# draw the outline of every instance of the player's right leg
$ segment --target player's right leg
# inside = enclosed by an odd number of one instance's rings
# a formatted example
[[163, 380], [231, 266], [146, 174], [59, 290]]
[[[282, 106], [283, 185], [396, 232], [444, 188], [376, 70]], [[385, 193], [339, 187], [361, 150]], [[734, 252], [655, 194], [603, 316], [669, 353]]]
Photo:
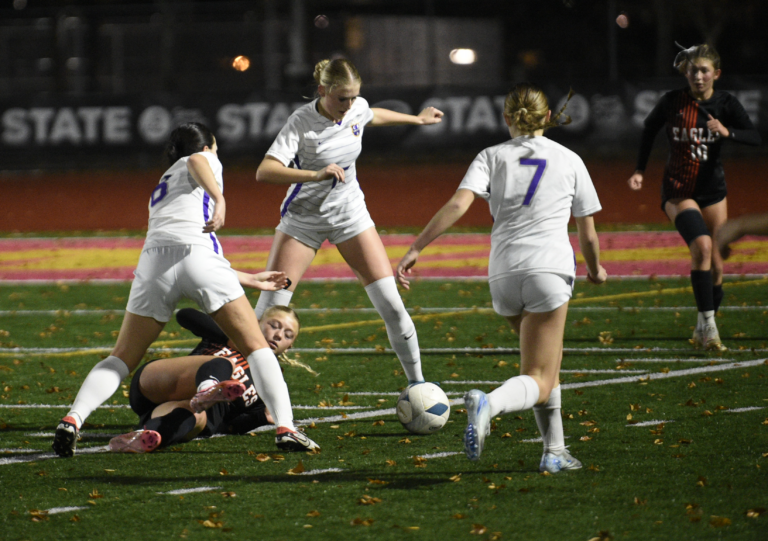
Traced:
[[[286, 273], [287, 277], [291, 280], [291, 284], [288, 288], [277, 291], [261, 291], [254, 311], [258, 320], [269, 307], [277, 305], [289, 306], [293, 293], [304, 274], [309, 267], [316, 254], [317, 249], [308, 244], [314, 242], [310, 237], [305, 238], [306, 243], [280, 230], [276, 230], [265, 270], [279, 270]], [[299, 236], [300, 232], [281, 223], [281, 226]]]

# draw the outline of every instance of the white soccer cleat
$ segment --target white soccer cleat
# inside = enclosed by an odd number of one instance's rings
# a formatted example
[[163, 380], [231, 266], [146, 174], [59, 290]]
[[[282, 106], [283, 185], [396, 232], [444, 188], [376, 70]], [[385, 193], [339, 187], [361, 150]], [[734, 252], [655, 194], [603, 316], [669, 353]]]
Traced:
[[717, 327], [713, 325], [707, 325], [702, 330], [702, 340], [704, 349], [708, 351], [727, 351], [728, 348], [722, 344]]
[[298, 431], [292, 431], [281, 426], [281, 431], [276, 436], [276, 444], [279, 449], [286, 451], [297, 451], [295, 452], [320, 450], [320, 446], [303, 433]]
[[467, 458], [472, 461], [477, 461], [480, 457], [482, 453], [485, 439], [490, 433], [490, 424], [491, 420], [490, 407], [484, 392], [474, 389], [465, 394], [464, 399], [468, 417], [468, 422], [464, 437], [464, 445]]
[[544, 453], [541, 460], [539, 468], [540, 472], [547, 472], [553, 474], [565, 470], [576, 470], [582, 468], [582, 463], [578, 460], [571, 456], [567, 449], [564, 449], [563, 451], [557, 454], [549, 453]]
[[111, 439], [109, 443], [109, 449], [113, 452], [136, 453], [147, 453], [155, 450], [161, 443], [161, 436], [158, 432], [151, 430], [139, 430], [117, 436]]
[[200, 413], [206, 410], [215, 404], [221, 402], [230, 402], [242, 396], [245, 391], [245, 386], [237, 380], [226, 380], [211, 386], [197, 393], [190, 401], [190, 406], [196, 413]]

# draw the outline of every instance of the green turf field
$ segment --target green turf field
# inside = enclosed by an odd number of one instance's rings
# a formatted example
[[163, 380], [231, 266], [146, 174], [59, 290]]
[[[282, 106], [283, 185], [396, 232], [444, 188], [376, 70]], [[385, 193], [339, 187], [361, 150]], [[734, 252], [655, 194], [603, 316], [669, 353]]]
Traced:
[[[489, 390], [518, 372], [518, 341], [500, 317], [493, 314], [486, 282], [419, 281], [403, 297], [415, 316], [426, 378], [440, 383], [454, 403], [447, 427], [429, 437], [408, 434], [393, 414], [397, 394], [406, 382], [382, 326], [360, 286], [354, 283], [303, 283], [293, 299], [304, 326], [294, 355], [320, 373], [317, 377], [299, 368], [285, 368], [296, 416], [323, 451], [316, 455], [276, 453], [272, 432], [198, 440], [150, 455], [114, 455], [102, 451], [110, 436], [130, 430], [135, 418], [122, 391], [89, 418], [74, 459], [53, 459], [49, 442], [90, 367], [106, 354], [120, 325], [129, 285], [78, 285], [2, 286], [0, 292], [0, 474], [3, 498], [0, 507], [0, 539], [83, 539], [393, 539], [619, 540], [768, 539], [768, 326], [768, 281], [731, 279], [718, 319], [721, 336], [730, 350], [721, 354], [696, 352], [689, 343], [696, 314], [687, 279], [613, 280], [600, 288], [578, 281], [566, 328], [562, 380], [566, 444], [585, 467], [580, 471], [548, 475], [538, 473], [541, 445], [532, 412], [497, 418], [480, 462], [472, 463], [463, 456], [461, 439], [466, 419], [459, 399], [472, 387]], [[193, 348], [192, 335], [172, 322], [162, 338], [166, 356], [178, 355]]]

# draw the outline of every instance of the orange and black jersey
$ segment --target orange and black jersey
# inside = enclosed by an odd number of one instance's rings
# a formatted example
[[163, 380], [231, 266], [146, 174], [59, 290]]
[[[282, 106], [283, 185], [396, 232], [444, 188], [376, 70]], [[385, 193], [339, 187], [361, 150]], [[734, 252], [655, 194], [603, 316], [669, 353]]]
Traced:
[[721, 122], [730, 132], [728, 139], [756, 146], [760, 144], [760, 137], [740, 102], [731, 93], [715, 90], [711, 99], [704, 101], [696, 101], [686, 88], [665, 93], [645, 120], [637, 166], [637, 171], [644, 171], [657, 133], [664, 126], [670, 146], [670, 154], [665, 167], [662, 185], [663, 199], [707, 197], [721, 193], [724, 198], [726, 189], [724, 173], [720, 156], [723, 139], [718, 133], [712, 133], [706, 126], [710, 115]]
[[211, 355], [229, 359], [236, 364], [231, 378], [245, 385], [246, 389], [242, 396], [230, 402], [223, 402], [215, 405], [207, 411], [208, 420], [205, 432], [209, 435], [220, 433], [243, 434], [265, 424], [264, 403], [258, 396], [254, 385], [248, 362], [239, 351], [226, 345], [204, 339], [194, 350], [190, 355]]

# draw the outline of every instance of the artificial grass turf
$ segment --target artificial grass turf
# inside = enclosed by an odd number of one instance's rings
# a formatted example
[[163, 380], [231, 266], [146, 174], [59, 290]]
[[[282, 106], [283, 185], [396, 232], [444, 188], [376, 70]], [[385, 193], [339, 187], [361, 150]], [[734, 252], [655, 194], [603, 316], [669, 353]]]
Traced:
[[[620, 377], [674, 376], [679, 370], [706, 369], [765, 358], [765, 312], [758, 303], [767, 298], [767, 285], [726, 287], [726, 299], [717, 324], [730, 351], [720, 355], [693, 351], [687, 341], [695, 317], [690, 294], [630, 295], [686, 286], [686, 280], [619, 280], [598, 289], [579, 282], [567, 325], [562, 377], [564, 425], [571, 452], [585, 464], [581, 471], [545, 476], [537, 473], [542, 443], [524, 441], [539, 437], [531, 412], [497, 419], [480, 462], [470, 463], [461, 452], [465, 415], [454, 404], [449, 425], [435, 435], [417, 436], [406, 433], [392, 412], [397, 392], [406, 383], [379, 325], [306, 332], [313, 327], [376, 320], [376, 313], [353, 311], [356, 306], [370, 307], [359, 284], [303, 284], [293, 299], [297, 308], [351, 308], [348, 312], [302, 311], [301, 359], [321, 373], [317, 378], [299, 369], [285, 369], [294, 405], [325, 408], [295, 410], [296, 419], [348, 415], [306, 430], [324, 448], [319, 455], [276, 453], [271, 433], [195, 441], [147, 456], [82, 452], [105, 445], [111, 435], [129, 430], [135, 420], [121, 391], [92, 415], [74, 460], [50, 459], [23, 450], [48, 452], [54, 426], [67, 408], [21, 408], [35, 404], [67, 406], [99, 354], [8, 355], [8, 347], [111, 347], [121, 314], [4, 314], [0, 321], [4, 351], [0, 358], [2, 459], [34, 460], [1, 465], [3, 489], [0, 529], [6, 539], [125, 538], [144, 536], [198, 539], [328, 539], [349, 536], [365, 539], [434, 539], [445, 536], [472, 539], [587, 539], [598, 537], [620, 539], [760, 539], [765, 530], [768, 394], [764, 391], [768, 367], [763, 364], [681, 376], [579, 388], [568, 386]], [[438, 381], [453, 399], [474, 385], [462, 381], [502, 381], [518, 373], [519, 354], [493, 350], [518, 346], [502, 319], [489, 313], [439, 314], [416, 322], [427, 379]], [[123, 310], [128, 285], [82, 285], [3, 287], [0, 310]], [[408, 307], [489, 307], [488, 287], [482, 282], [424, 282], [404, 294]], [[190, 334], [171, 323], [163, 340], [190, 339]], [[201, 487], [219, 487], [206, 492], [171, 495], [158, 493]], [[576, 302], [593, 296], [628, 294], [620, 300]], [[51, 514], [29, 513], [65, 507], [87, 508]], [[300, 464], [314, 475], [288, 475]], [[487, 352], [464, 352], [458, 348], [486, 346]], [[498, 383], [473, 384], [487, 392]], [[177, 345], [191, 350], [193, 341]], [[433, 348], [457, 350], [426, 353]]]

